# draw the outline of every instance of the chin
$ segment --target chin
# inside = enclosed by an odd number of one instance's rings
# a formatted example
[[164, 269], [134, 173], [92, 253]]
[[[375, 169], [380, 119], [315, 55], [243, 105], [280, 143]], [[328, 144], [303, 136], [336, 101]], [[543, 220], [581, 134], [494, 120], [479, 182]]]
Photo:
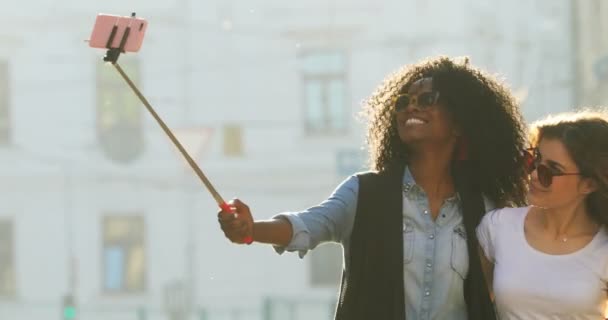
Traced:
[[410, 132], [400, 132], [399, 135], [401, 141], [407, 144], [412, 144], [422, 140], [418, 135], [409, 133]]
[[550, 205], [550, 201], [547, 201], [547, 199], [544, 199], [535, 194], [529, 192], [527, 196], [527, 201], [529, 205], [536, 207], [544, 208], [548, 208]]

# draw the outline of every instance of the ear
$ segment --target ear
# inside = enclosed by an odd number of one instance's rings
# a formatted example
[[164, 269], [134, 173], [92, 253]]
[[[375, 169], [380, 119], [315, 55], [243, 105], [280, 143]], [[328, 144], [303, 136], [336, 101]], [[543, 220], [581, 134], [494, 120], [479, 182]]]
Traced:
[[579, 190], [582, 194], [587, 195], [597, 190], [598, 188], [597, 182], [592, 178], [584, 177], [579, 185]]

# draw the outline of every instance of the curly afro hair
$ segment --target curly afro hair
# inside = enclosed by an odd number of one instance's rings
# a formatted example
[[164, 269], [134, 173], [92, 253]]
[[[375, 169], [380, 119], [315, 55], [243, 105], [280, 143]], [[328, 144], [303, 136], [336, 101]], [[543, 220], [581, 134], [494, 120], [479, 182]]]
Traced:
[[500, 83], [495, 77], [469, 65], [468, 58], [463, 58], [462, 62], [442, 56], [403, 67], [386, 79], [365, 103], [363, 114], [368, 120], [367, 142], [370, 153], [371, 169], [382, 172], [392, 165], [408, 162], [408, 150], [399, 137], [392, 102], [399, 93], [406, 92], [415, 81], [429, 77], [433, 79], [433, 89], [440, 92], [440, 100], [462, 132], [463, 137], [467, 143], [470, 164], [475, 170], [468, 174], [467, 179], [472, 179], [482, 193], [497, 206], [525, 205], [526, 175], [522, 153], [526, 145], [526, 127], [515, 99], [506, 86]]

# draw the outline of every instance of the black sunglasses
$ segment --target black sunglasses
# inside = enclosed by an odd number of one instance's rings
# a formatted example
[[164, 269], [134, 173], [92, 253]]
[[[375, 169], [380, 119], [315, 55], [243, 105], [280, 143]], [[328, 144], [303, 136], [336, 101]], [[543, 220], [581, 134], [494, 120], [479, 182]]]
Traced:
[[541, 156], [538, 148], [529, 148], [524, 151], [524, 159], [526, 167], [528, 174], [530, 174], [535, 170], [537, 171], [537, 175], [539, 183], [545, 188], [549, 187], [552, 183], [554, 177], [558, 176], [577, 175], [583, 175], [579, 172], [575, 173], [565, 173], [541, 163]]
[[395, 98], [394, 103], [394, 110], [397, 112], [401, 112], [405, 111], [410, 104], [416, 105], [420, 108], [424, 109], [436, 104], [439, 98], [439, 91], [427, 91], [429, 92], [424, 92], [417, 95], [404, 94], [400, 94]]

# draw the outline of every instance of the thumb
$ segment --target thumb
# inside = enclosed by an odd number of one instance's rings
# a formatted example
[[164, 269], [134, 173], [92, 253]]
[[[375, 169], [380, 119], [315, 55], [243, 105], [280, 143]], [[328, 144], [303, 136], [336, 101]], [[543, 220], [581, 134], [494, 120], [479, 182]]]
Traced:
[[236, 197], [235, 199], [234, 199], [230, 201], [230, 205], [236, 209], [232, 212], [236, 212], [237, 214], [244, 215], [249, 217], [251, 216], [250, 209], [246, 204]]

